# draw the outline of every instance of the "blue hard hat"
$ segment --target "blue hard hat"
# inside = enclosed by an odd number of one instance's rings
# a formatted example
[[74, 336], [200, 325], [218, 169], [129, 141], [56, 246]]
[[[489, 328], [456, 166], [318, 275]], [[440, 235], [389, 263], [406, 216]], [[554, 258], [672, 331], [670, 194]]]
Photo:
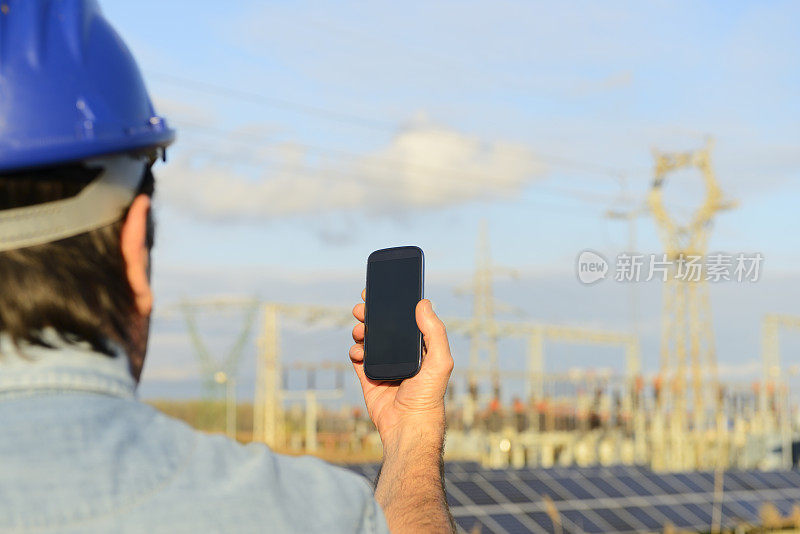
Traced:
[[154, 110], [135, 60], [122, 40], [102, 14], [95, 0], [0, 0], [0, 172], [75, 161], [97, 156], [166, 146], [173, 141], [175, 133]]

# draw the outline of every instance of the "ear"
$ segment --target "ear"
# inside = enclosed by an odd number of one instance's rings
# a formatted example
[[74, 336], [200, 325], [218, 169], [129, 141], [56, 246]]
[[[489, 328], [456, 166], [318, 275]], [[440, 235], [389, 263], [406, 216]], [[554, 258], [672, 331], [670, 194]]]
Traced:
[[143, 316], [148, 316], [152, 309], [153, 298], [149, 280], [149, 252], [146, 246], [147, 220], [150, 209], [150, 197], [141, 193], [135, 198], [130, 207], [126, 218], [123, 224], [121, 234], [121, 249], [126, 268], [127, 279], [133, 291], [135, 306], [139, 314]]

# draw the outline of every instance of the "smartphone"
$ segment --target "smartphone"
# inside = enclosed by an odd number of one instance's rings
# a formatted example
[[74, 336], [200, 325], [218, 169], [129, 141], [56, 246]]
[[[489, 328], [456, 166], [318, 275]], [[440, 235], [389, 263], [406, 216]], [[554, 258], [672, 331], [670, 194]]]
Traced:
[[424, 256], [422, 250], [414, 245], [377, 250], [368, 256], [366, 282], [366, 298], [364, 355], [364, 370], [367, 377], [374, 380], [402, 380], [414, 376], [420, 369], [422, 356], [423, 340], [416, 322], [416, 306], [423, 297], [424, 277]]

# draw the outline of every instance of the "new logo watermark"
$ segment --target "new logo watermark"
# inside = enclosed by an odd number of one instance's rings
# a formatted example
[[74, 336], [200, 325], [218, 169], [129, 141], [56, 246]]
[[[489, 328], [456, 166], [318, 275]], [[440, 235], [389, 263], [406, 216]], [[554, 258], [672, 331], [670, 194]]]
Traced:
[[585, 250], [579, 253], [576, 263], [576, 274], [581, 283], [588, 285], [610, 277], [617, 282], [648, 282], [655, 279], [665, 282], [670, 279], [692, 282], [723, 282], [727, 281], [744, 282], [756, 282], [760, 279], [763, 257], [761, 253], [742, 253], [734, 254], [716, 253], [701, 255], [681, 254], [671, 257], [666, 254], [621, 253], [617, 255], [614, 267], [613, 276], [609, 274], [611, 267], [609, 263], [600, 253], [590, 250]]
[[577, 256], [576, 269], [578, 278], [581, 283], [589, 285], [604, 279], [609, 270], [609, 263], [603, 256], [596, 252], [591, 250], [584, 250]]

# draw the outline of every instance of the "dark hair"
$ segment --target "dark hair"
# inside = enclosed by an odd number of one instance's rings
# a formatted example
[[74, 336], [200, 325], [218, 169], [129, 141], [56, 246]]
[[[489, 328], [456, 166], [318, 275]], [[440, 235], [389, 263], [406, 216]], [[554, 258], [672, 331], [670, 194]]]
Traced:
[[[0, 252], [0, 333], [8, 334], [15, 345], [21, 342], [49, 346], [42, 336], [43, 329], [51, 327], [67, 341], [87, 341], [95, 350], [111, 355], [108, 339], [124, 343], [130, 342], [129, 321], [134, 308], [134, 296], [128, 281], [120, 243], [120, 234], [127, 211], [119, 220], [109, 225], [71, 237], [40, 245]], [[101, 170], [78, 163], [0, 175], [0, 210], [32, 205], [73, 197], [97, 177]], [[154, 189], [153, 176], [148, 165], [137, 192], [152, 196]], [[148, 214], [147, 247], [152, 249], [154, 233], [153, 218]]]

